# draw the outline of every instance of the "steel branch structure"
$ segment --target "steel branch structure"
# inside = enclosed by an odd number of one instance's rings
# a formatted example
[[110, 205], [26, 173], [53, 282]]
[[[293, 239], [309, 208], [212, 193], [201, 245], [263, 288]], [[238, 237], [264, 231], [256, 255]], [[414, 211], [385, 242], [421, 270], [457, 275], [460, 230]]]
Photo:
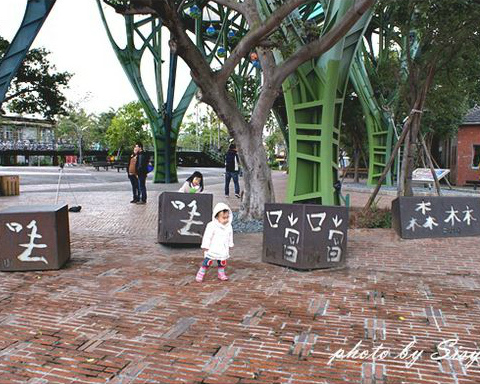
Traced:
[[[371, 15], [371, 11], [363, 16], [339, 42], [323, 55], [300, 66], [295, 73], [286, 80], [283, 86], [288, 118], [289, 140], [289, 177], [287, 195], [287, 203], [313, 203], [327, 205], [340, 205], [340, 189], [338, 183], [338, 150], [339, 146], [342, 108], [351, 64]], [[309, 37], [301, 21], [308, 21], [322, 28], [322, 35], [334, 27], [353, 4], [354, 0], [330, 0], [327, 7], [319, 2], [316, 6], [301, 9], [291, 15], [281, 27], [286, 39], [295, 41], [297, 47], [308, 42]], [[270, 13], [275, 9], [276, 1], [266, 0], [264, 4], [265, 13]], [[276, 58], [279, 62], [284, 59], [280, 53]]]
[[[370, 148], [370, 165], [369, 182], [373, 183], [385, 164], [392, 143], [392, 131], [384, 129], [385, 121], [375, 103], [367, 72], [357, 51], [371, 16], [371, 10], [361, 18], [339, 42], [320, 57], [306, 62], [284, 82], [283, 87], [288, 124], [283, 121], [283, 130], [288, 125], [289, 156], [289, 174], [287, 202], [340, 205], [340, 192], [338, 186], [338, 156], [342, 110], [347, 82], [350, 76], [359, 95], [366, 116]], [[111, 34], [100, 0], [96, 0], [108, 36], [115, 53], [148, 117], [154, 138], [155, 158], [154, 182], [177, 182], [175, 151], [181, 121], [196, 91], [196, 85], [191, 81], [175, 109], [173, 105], [177, 72], [177, 56], [174, 50], [170, 50], [166, 94], [162, 82], [162, 22], [134, 0], [102, 0], [124, 17], [125, 24], [126, 44], [121, 48]], [[248, 31], [248, 26], [241, 15], [230, 9], [207, 0], [181, 1], [179, 10], [187, 27], [195, 36], [197, 46], [213, 66], [223, 64], [226, 54]], [[334, 27], [353, 4], [354, 0], [313, 1], [291, 13], [281, 26], [281, 33], [298, 48], [311, 40], [307, 28], [313, 25], [324, 34]], [[0, 65], [0, 101], [40, 27], [56, 0], [29, 0], [24, 21]], [[246, 57], [238, 66], [229, 81], [238, 106], [243, 108], [246, 82], [252, 80], [261, 88], [260, 69]], [[153, 58], [156, 86], [154, 101], [149, 95], [142, 79], [141, 67], [146, 51]], [[273, 0], [257, 0], [265, 18], [280, 4]], [[277, 50], [276, 59], [279, 63], [286, 58]]]
[[5, 53], [0, 63], [0, 107], [4, 100], [11, 81], [12, 81], [26, 56], [30, 47], [57, 0], [28, 0], [23, 20], [14, 38]]

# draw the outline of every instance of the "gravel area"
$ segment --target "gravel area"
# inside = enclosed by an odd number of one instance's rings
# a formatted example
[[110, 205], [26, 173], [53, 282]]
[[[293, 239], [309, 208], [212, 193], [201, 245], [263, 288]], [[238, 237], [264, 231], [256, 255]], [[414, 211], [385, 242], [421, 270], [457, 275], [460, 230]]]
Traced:
[[239, 213], [237, 212], [233, 212], [233, 220], [232, 224], [233, 230], [236, 233], [249, 233], [262, 232], [263, 230], [263, 221], [261, 220], [257, 220], [243, 221], [239, 219]]

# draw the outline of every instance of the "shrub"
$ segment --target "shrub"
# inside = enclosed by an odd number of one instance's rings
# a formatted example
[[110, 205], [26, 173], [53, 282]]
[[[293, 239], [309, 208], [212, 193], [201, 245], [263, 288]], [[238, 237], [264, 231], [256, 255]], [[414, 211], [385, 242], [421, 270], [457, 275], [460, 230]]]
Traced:
[[350, 218], [349, 222], [351, 228], [391, 228], [392, 217], [390, 209], [384, 208], [380, 208], [375, 204], [370, 207], [370, 209], [364, 213], [363, 208], [357, 209], [351, 209], [350, 214]]

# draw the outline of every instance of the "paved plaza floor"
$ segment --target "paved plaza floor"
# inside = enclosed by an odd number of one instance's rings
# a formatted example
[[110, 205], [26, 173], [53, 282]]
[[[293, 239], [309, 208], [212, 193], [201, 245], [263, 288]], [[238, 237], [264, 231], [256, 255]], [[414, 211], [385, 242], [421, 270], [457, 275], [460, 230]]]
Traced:
[[[480, 384], [480, 237], [402, 240], [390, 229], [349, 230], [347, 268], [335, 271], [321, 270], [302, 272], [261, 262], [262, 233], [235, 234], [235, 244], [227, 270], [231, 280], [222, 283], [211, 270], [202, 284], [193, 279], [202, 258], [200, 249], [167, 247], [156, 243], [158, 196], [162, 190], [176, 190], [180, 184], [165, 186], [149, 184], [149, 202], [143, 206], [131, 204], [128, 181], [86, 168], [70, 170], [96, 178], [94, 182], [70, 179], [76, 198], [63, 186], [58, 201], [82, 205], [82, 212], [70, 213], [71, 261], [60, 271], [0, 273], [0, 383], [113, 383], [117, 384], [144, 383], [229, 383], [408, 384]], [[0, 197], [0, 209], [13, 205], [52, 204], [55, 200], [55, 171], [46, 182], [25, 178], [20, 196]], [[223, 201], [238, 209], [239, 199], [224, 197], [221, 171], [205, 170], [208, 190], [214, 194], [214, 202]], [[284, 196], [287, 175], [276, 171], [274, 180], [278, 201]], [[368, 199], [368, 190], [350, 188], [352, 205], [360, 206]], [[389, 205], [394, 194], [381, 194], [380, 205]], [[181, 178], [185, 179], [191, 171], [183, 168]]]

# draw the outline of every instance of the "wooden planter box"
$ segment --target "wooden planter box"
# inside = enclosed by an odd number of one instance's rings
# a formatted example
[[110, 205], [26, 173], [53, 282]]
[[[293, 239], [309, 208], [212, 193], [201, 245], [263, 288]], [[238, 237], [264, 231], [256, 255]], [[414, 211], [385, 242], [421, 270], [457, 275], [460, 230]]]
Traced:
[[347, 207], [295, 204], [266, 204], [264, 218], [263, 247], [262, 261], [269, 263], [305, 270], [324, 268], [334, 268], [343, 266], [346, 262], [347, 250], [348, 211]]
[[199, 193], [194, 194], [175, 192], [164, 192], [159, 196], [158, 231], [158, 242], [164, 244], [201, 244], [206, 225], [212, 220], [212, 214], [213, 194]]
[[398, 235], [403, 239], [454, 237], [475, 236], [480, 235], [480, 198], [475, 197], [453, 196], [415, 196], [411, 197], [399, 197], [392, 201], [392, 226]]
[[16, 206], [0, 211], [0, 267], [0, 271], [22, 271], [45, 270], [58, 270], [70, 259], [70, 243], [68, 209], [68, 205], [46, 205], [44, 206]]

